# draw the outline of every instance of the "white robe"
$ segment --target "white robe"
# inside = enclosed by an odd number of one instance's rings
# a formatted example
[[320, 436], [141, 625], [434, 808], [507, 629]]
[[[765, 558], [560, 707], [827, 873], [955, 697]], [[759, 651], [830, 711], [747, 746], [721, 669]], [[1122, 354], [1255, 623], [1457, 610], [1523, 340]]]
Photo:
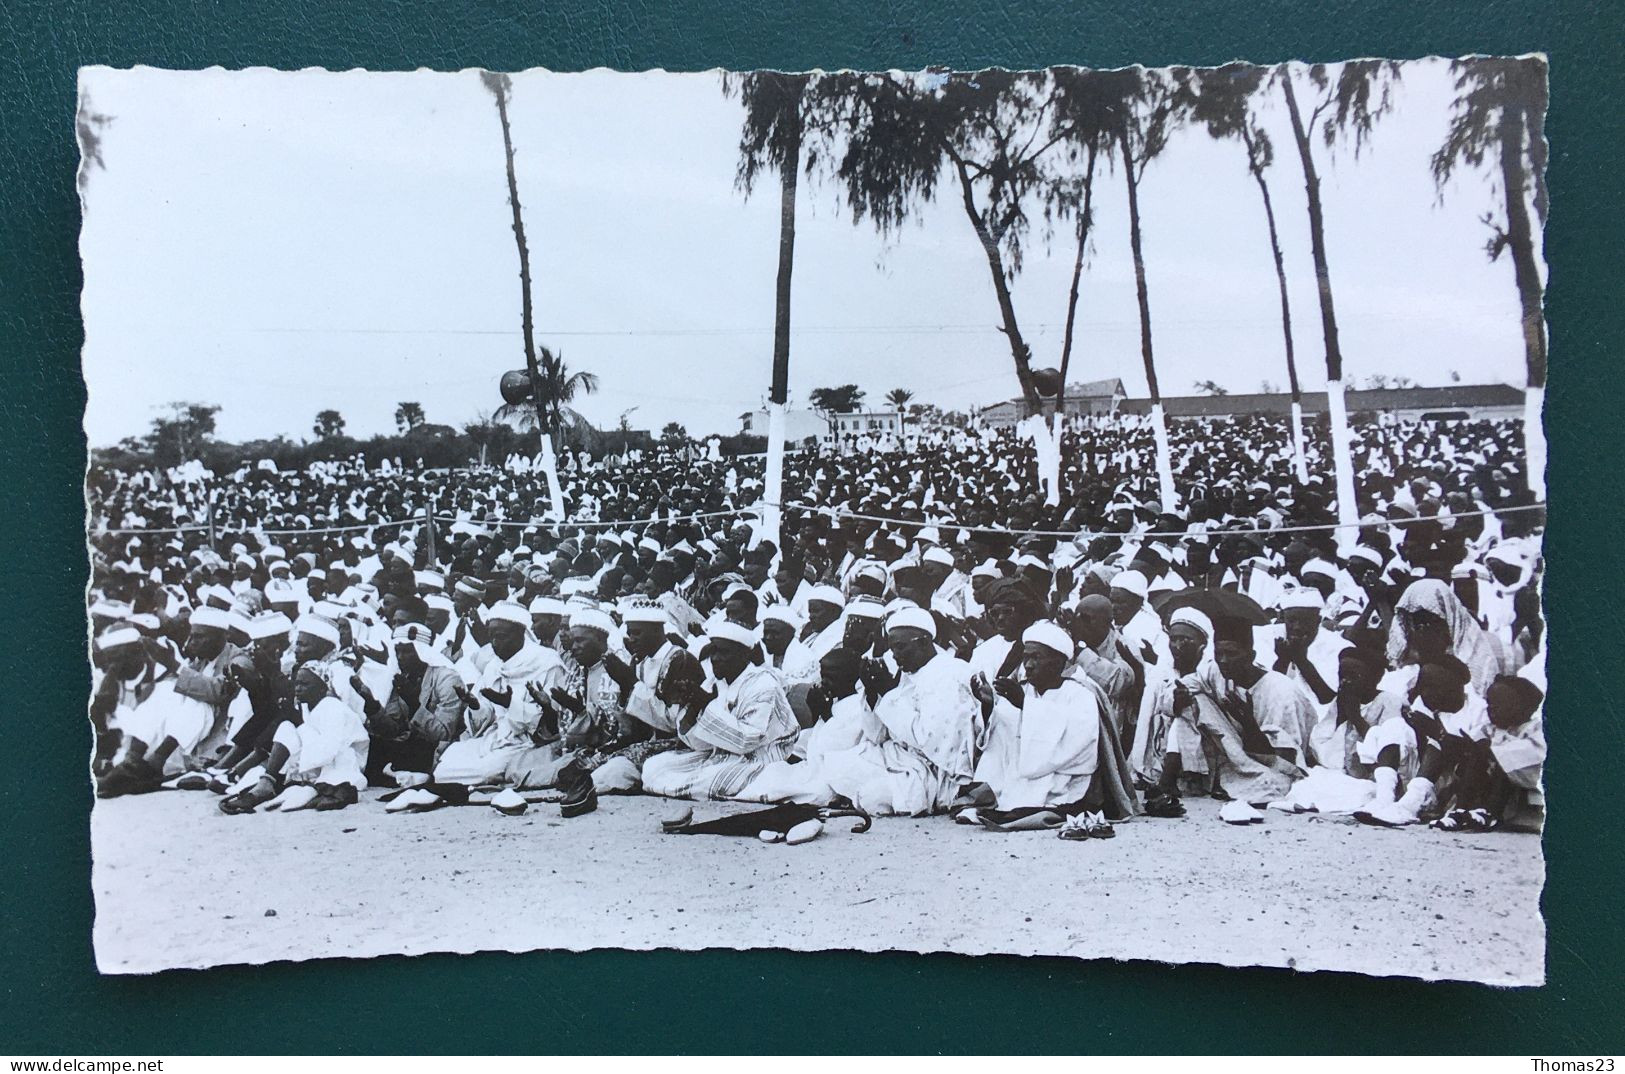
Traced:
[[[559, 655], [529, 640], [509, 660], [492, 659], [471, 692], [476, 704], [467, 711], [465, 737], [448, 745], [435, 766], [434, 777], [437, 781], [476, 784], [503, 777], [510, 763], [534, 745], [533, 735], [542, 715], [542, 707], [529, 695], [528, 684], [539, 683], [544, 692], [557, 683], [561, 666]], [[487, 688], [497, 692], [512, 689], [508, 705], [498, 707], [480, 691]]]
[[831, 789], [871, 813], [920, 815], [941, 810], [951, 803], [961, 785], [972, 781], [978, 745], [985, 727], [981, 704], [969, 690], [973, 672], [969, 664], [940, 651], [917, 672], [901, 672], [898, 685], [879, 699], [873, 712], [886, 733], [882, 743], [862, 742], [856, 747], [827, 757], [823, 766]]
[[1070, 805], [1079, 801], [1087, 794], [1098, 760], [1101, 712], [1096, 692], [1071, 679], [1040, 695], [1030, 684], [1025, 685], [1021, 709], [1001, 699], [991, 716], [986, 745], [974, 773], [976, 781], [986, 783], [994, 794], [997, 807], [1003, 810]]

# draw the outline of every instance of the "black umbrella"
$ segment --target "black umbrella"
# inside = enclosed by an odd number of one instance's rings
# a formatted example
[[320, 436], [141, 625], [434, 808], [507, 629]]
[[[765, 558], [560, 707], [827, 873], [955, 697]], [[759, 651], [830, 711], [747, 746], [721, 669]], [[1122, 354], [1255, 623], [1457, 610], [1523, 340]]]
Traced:
[[1269, 613], [1250, 597], [1232, 590], [1188, 588], [1181, 590], [1158, 593], [1151, 598], [1152, 607], [1166, 622], [1177, 609], [1188, 608], [1201, 612], [1216, 623], [1221, 620], [1238, 620], [1256, 626], [1271, 623]]
[[667, 834], [707, 834], [737, 836], [755, 836], [764, 831], [786, 833], [796, 825], [812, 819], [826, 820], [846, 816], [858, 818], [858, 822], [853, 828], [853, 832], [866, 832], [872, 823], [871, 815], [861, 810], [850, 808], [833, 808], [802, 804], [790, 803], [771, 807], [767, 809], [724, 816], [708, 821], [695, 822], [691, 820], [675, 824], [665, 823], [661, 829]]

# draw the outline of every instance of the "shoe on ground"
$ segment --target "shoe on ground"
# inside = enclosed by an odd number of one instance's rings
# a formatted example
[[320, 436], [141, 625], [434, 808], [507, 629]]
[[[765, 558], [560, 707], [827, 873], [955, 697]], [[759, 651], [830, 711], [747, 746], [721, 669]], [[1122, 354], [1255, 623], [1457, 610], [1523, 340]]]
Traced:
[[489, 803], [496, 811], [506, 816], [517, 816], [525, 813], [528, 808], [528, 803], [524, 796], [511, 788], [507, 788], [492, 796]]
[[1374, 826], [1396, 828], [1417, 824], [1419, 819], [1416, 814], [1397, 802], [1375, 804], [1366, 809], [1356, 811], [1353, 815], [1356, 820], [1362, 823]]
[[391, 813], [402, 813], [415, 806], [420, 807], [429, 805], [438, 800], [436, 795], [422, 789], [408, 789], [400, 793], [385, 806], [385, 811]]
[[1237, 800], [1226, 803], [1220, 810], [1219, 815], [1220, 819], [1228, 823], [1236, 825], [1245, 825], [1262, 823], [1265, 815], [1248, 803]]
[[596, 810], [598, 804], [596, 792], [589, 779], [573, 788], [560, 803], [560, 815], [566, 819], [581, 816]]
[[809, 842], [819, 837], [824, 832], [824, 825], [822, 821], [814, 818], [802, 822], [790, 828], [786, 834], [784, 840], [787, 845], [798, 845]]

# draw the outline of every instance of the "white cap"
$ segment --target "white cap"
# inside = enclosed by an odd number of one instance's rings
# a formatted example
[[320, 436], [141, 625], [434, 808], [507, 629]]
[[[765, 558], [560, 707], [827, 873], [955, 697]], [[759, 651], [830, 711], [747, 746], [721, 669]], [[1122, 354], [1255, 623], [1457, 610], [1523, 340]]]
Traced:
[[513, 623], [526, 628], [531, 625], [530, 613], [526, 608], [513, 601], [503, 600], [495, 603], [486, 612], [486, 622], [502, 621]]
[[287, 637], [294, 626], [287, 616], [278, 612], [271, 612], [255, 616], [249, 620], [246, 632], [252, 640], [262, 640], [279, 636]]
[[336, 647], [341, 644], [341, 634], [335, 623], [318, 615], [311, 614], [300, 617], [294, 624], [295, 633], [305, 634], [325, 640]]
[[224, 630], [229, 629], [231, 625], [231, 615], [225, 610], [209, 606], [205, 606], [195, 609], [190, 618], [191, 627], [206, 627]]
[[603, 633], [607, 636], [615, 632], [615, 624], [610, 615], [603, 611], [595, 608], [580, 608], [570, 613], [569, 624], [572, 629], [579, 628], [587, 628], [597, 630]]
[[1070, 659], [1076, 654], [1076, 644], [1066, 630], [1051, 621], [1044, 620], [1033, 623], [1022, 633], [1022, 640], [1043, 645]]
[[923, 631], [934, 639], [937, 631], [936, 623], [930, 612], [917, 606], [908, 606], [893, 612], [886, 621], [886, 629], [890, 631], [898, 629], [915, 629]]
[[1125, 590], [1143, 599], [1149, 594], [1149, 584], [1144, 574], [1136, 570], [1125, 570], [1113, 577], [1110, 583], [1110, 588]]
[[712, 640], [726, 640], [748, 648], [754, 647], [758, 640], [756, 631], [732, 620], [720, 619], [708, 624], [707, 633]]

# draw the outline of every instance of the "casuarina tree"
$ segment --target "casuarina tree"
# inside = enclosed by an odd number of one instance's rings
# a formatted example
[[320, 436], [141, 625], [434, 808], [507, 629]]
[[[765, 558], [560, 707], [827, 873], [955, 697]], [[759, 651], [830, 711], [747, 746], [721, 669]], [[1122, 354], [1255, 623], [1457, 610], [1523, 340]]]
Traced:
[[1541, 421], [1547, 360], [1538, 226], [1544, 223], [1547, 199], [1544, 174], [1547, 152], [1543, 126], [1547, 102], [1547, 64], [1542, 57], [1470, 58], [1452, 63], [1457, 96], [1446, 138], [1431, 160], [1441, 199], [1452, 176], [1461, 169], [1485, 169], [1503, 201], [1502, 218], [1487, 213], [1483, 220], [1492, 232], [1485, 248], [1492, 262], [1507, 254], [1511, 262], [1521, 308], [1521, 325], [1526, 361], [1524, 432], [1529, 489], [1540, 499], [1545, 495], [1545, 442]]
[[1165, 509], [1172, 510], [1177, 504], [1166, 419], [1155, 366], [1149, 293], [1143, 248], [1139, 190], [1147, 165], [1161, 154], [1180, 117], [1171, 76], [1167, 73], [1138, 67], [1087, 73], [1087, 77], [1061, 81], [1057, 91], [1057, 113], [1068, 133], [1096, 130], [1114, 147], [1125, 184], [1131, 253], [1134, 266], [1142, 352], [1155, 440], [1159, 497]]
[[[1327, 373], [1327, 405], [1332, 445], [1341, 541], [1352, 542], [1358, 513], [1345, 398], [1344, 374], [1329, 267], [1319, 173], [1315, 158], [1316, 140], [1329, 152], [1341, 144], [1350, 144], [1356, 156], [1370, 136], [1377, 121], [1392, 109], [1392, 89], [1399, 79], [1400, 67], [1396, 61], [1365, 60], [1346, 62], [1333, 69], [1323, 65], [1282, 64], [1273, 74], [1282, 88], [1305, 181], [1312, 257], [1316, 275]], [[1298, 88], [1306, 90], [1305, 104], [1299, 105]]]
[[1220, 67], [1176, 72], [1182, 103], [1194, 121], [1202, 124], [1213, 138], [1238, 140], [1245, 151], [1247, 169], [1259, 191], [1278, 288], [1286, 369], [1291, 399], [1291, 431], [1295, 470], [1300, 484], [1308, 480], [1303, 424], [1301, 389], [1296, 363], [1288, 286], [1272, 196], [1266, 173], [1275, 159], [1271, 137], [1257, 119], [1254, 104], [1267, 88], [1268, 70], [1255, 65], [1236, 63]]

